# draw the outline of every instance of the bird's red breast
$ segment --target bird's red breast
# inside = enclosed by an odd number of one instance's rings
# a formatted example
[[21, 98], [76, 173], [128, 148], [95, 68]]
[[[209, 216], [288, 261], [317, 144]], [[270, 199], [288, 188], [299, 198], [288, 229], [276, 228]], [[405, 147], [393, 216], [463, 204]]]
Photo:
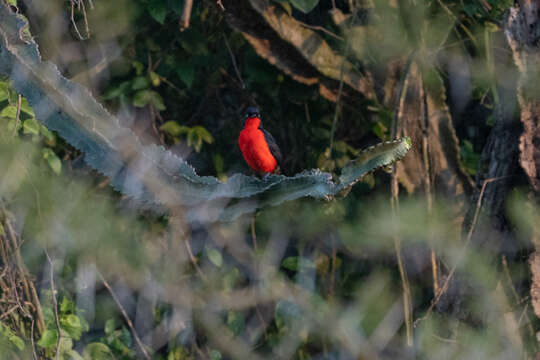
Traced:
[[277, 161], [270, 151], [268, 144], [263, 133], [259, 128], [261, 121], [258, 117], [253, 117], [246, 120], [244, 128], [240, 133], [238, 141], [241, 151], [245, 160], [252, 170], [258, 173], [273, 173], [277, 167]]

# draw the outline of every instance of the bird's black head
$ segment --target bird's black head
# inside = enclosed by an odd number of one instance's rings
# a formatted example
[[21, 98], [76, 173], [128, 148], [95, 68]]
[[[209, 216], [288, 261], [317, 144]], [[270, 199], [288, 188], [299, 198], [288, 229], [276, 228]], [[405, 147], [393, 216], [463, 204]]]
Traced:
[[245, 111], [245, 112], [244, 120], [248, 120], [246, 119], [254, 117], [259, 117], [260, 119], [260, 113], [258, 108], [256, 107], [247, 107]]

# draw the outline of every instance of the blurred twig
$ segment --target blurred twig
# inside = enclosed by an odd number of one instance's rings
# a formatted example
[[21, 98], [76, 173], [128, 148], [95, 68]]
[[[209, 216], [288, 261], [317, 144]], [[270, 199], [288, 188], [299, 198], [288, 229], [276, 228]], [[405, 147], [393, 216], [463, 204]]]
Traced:
[[62, 335], [62, 332], [59, 320], [58, 309], [58, 305], [56, 295], [56, 290], [54, 280], [54, 266], [52, 260], [49, 255], [47, 250], [44, 249], [45, 254], [49, 264], [50, 287], [51, 287], [53, 305], [54, 309], [54, 313], [58, 334], [57, 338], [56, 353], [55, 358], [58, 360], [60, 355], [60, 343]]
[[98, 269], [96, 272], [100, 279], [111, 295], [114, 301], [120, 310], [138, 345], [142, 352], [144, 356], [147, 360], [152, 360], [136, 331], [131, 320], [127, 314], [124, 308], [117, 297], [115, 293], [109, 284]]
[[191, 14], [193, 5], [193, 0], [185, 0], [184, 5], [183, 11], [180, 20], [180, 31], [184, 31], [185, 30], [189, 27], [190, 23]]
[[241, 76], [241, 74], [237, 65], [235, 57], [232, 51], [226, 36], [224, 35], [223, 34], [224, 41], [225, 39], [225, 44], [227, 48], [230, 55], [235, 72], [238, 78], [241, 85], [242, 89], [245, 89], [246, 87]]
[[81, 34], [76, 24], [74, 17], [75, 4], [77, 4], [77, 9], [82, 12], [84, 18], [86, 34], [87, 36], [87, 40], [90, 36], [90, 32], [87, 17], [86, 10], [84, 4], [84, 0], [71, 0], [71, 21], [78, 36], [80, 40], [85, 40], [85, 39]]
[[[412, 298], [408, 278], [401, 253], [401, 239], [398, 232], [394, 237], [394, 244], [402, 286], [403, 294], [403, 304], [405, 323], [406, 327], [407, 345], [412, 347], [413, 343], [412, 308]], [[397, 107], [393, 119], [391, 131], [391, 137], [396, 138], [401, 133], [400, 120], [402, 118], [408, 86], [410, 69], [414, 55], [414, 51], [408, 57], [402, 77], [397, 99]], [[392, 215], [394, 223], [399, 212], [399, 191], [397, 171], [397, 167], [394, 163], [392, 167], [391, 190], [391, 197]]]

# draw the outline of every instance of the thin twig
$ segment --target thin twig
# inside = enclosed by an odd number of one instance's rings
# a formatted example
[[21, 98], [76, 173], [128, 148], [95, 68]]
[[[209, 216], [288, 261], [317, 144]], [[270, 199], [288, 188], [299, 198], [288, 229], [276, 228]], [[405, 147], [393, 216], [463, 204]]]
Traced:
[[[413, 344], [412, 307], [412, 299], [410, 287], [406, 270], [403, 262], [403, 258], [401, 252], [401, 238], [397, 232], [394, 237], [394, 244], [403, 293], [403, 305], [406, 329], [407, 344], [410, 348]], [[397, 99], [397, 108], [392, 122], [391, 133], [392, 138], [396, 138], [401, 131], [400, 120], [402, 117], [408, 85], [409, 72], [413, 56], [411, 52], [405, 67]], [[397, 172], [397, 168], [395, 164], [392, 167], [391, 190], [391, 201], [393, 222], [395, 222], [399, 212], [399, 190]]]
[[227, 38], [224, 34], [223, 36], [224, 40], [225, 40], [225, 44], [227, 48], [230, 55], [235, 72], [241, 85], [242, 89], [245, 89], [246, 87], [241, 76], [241, 74], [237, 65], [235, 57], [232, 51]]
[[85, 26], [86, 34], [88, 40], [90, 37], [90, 33], [88, 21], [87, 17], [86, 10], [84, 3], [84, 0], [80, 0], [79, 4], [82, 6], [82, 10]]
[[124, 308], [117, 297], [115, 293], [109, 284], [103, 276], [99, 270], [96, 270], [97, 274], [102, 282], [109, 292], [114, 301], [120, 310], [138, 345], [145, 358], [148, 360], [152, 360], [150, 356], [144, 345], [138, 335], [135, 329], [131, 320], [127, 314]]
[[197, 262], [197, 260], [193, 254], [191, 246], [189, 242], [189, 238], [186, 238], [184, 242], [185, 245], [188, 252], [188, 253], [190, 260], [195, 268], [200, 277], [204, 280], [206, 280], [208, 279], [204, 273], [202, 271]]
[[180, 31], [184, 31], [185, 30], [189, 27], [190, 23], [191, 14], [193, 5], [193, 0], [185, 0], [184, 5], [183, 11], [180, 20]]
[[17, 107], [16, 115], [16, 119], [13, 131], [13, 138], [17, 133], [17, 128], [20, 121], [20, 116], [22, 100], [22, 95], [20, 94], [18, 94]]
[[54, 280], [54, 268], [52, 260], [49, 255], [47, 250], [44, 249], [45, 254], [49, 264], [50, 269], [49, 273], [50, 279], [50, 286], [51, 288], [55, 320], [56, 324], [58, 333], [56, 348], [56, 353], [55, 358], [58, 360], [60, 353], [60, 343], [62, 335], [62, 331], [60, 325], [58, 311], [58, 305], [56, 296], [56, 292]]
[[71, 0], [71, 21], [78, 36], [80, 40], [84, 40], [76, 24], [74, 17], [74, 8], [76, 0]]
[[[332, 123], [330, 138], [329, 153], [329, 158], [331, 158], [334, 141], [334, 138], [337, 125], [337, 121], [339, 116], [340, 110], [340, 103], [342, 92], [344, 80], [344, 65], [346, 57], [347, 56], [343, 56], [343, 59], [341, 65], [340, 76], [340, 80], [337, 98], [336, 99], [336, 106], [334, 116]], [[349, 43], [347, 43], [346, 54], [349, 47]]]
[[477, 201], [474, 216], [464, 244], [462, 248], [458, 259], [456, 263], [452, 268], [439, 291], [436, 295], [432, 301], [430, 306], [424, 316], [414, 321], [415, 328], [419, 322], [428, 319], [437, 303], [438, 303], [443, 294], [447, 291], [450, 282], [458, 266], [461, 262], [466, 252], [466, 250], [471, 241], [478, 219], [479, 214], [481, 207], [482, 201], [486, 186], [490, 183], [496, 181], [507, 178], [512, 176], [501, 176], [503, 177], [498, 177], [486, 179], [483, 183]]
[[298, 24], [304, 27], [309, 29], [321, 31], [325, 33], [330, 36], [342, 41], [346, 41], [345, 40], [343, 37], [336, 34], [321, 26], [311, 25], [305, 23], [300, 21], [293, 18]]
[[32, 349], [33, 358], [34, 360], [38, 360], [38, 359], [35, 346], [34, 335], [34, 331], [35, 321], [36, 320], [32, 319], [31, 328], [31, 332], [30, 337]]

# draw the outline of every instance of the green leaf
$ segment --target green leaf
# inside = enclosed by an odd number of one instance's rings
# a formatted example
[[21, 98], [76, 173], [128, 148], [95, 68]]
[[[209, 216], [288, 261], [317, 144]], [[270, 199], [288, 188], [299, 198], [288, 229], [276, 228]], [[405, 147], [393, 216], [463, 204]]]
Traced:
[[23, 340], [19, 337], [13, 334], [14, 335], [9, 336], [8, 339], [17, 349], [21, 351], [24, 350], [25, 345]]
[[65, 336], [65, 334], [62, 334], [64, 335], [60, 337], [59, 348], [59, 353], [62, 354], [66, 354], [70, 352], [71, 349], [72, 351], [73, 345], [73, 340], [69, 336]]
[[293, 256], [295, 257], [288, 257], [283, 260], [281, 264], [282, 267], [289, 270], [293, 271], [297, 271], [299, 263], [298, 256]]
[[209, 351], [209, 354], [210, 360], [222, 360], [222, 356], [220, 352], [217, 350], [213, 349]]
[[56, 139], [55, 135], [44, 126], [40, 124], [39, 133], [47, 140], [50, 145], [54, 146], [55, 144]]
[[239, 312], [233, 311], [229, 311], [227, 315], [227, 326], [235, 336], [239, 334], [244, 330], [245, 320], [243, 314]]
[[38, 135], [40, 130], [40, 125], [38, 122], [35, 118], [31, 118], [26, 120], [23, 122], [23, 133], [26, 134]]
[[[75, 305], [73, 301], [69, 300], [69, 298], [65, 296], [62, 299], [60, 306], [60, 312], [63, 313], [71, 312], [75, 309]], [[49, 151], [47, 155], [48, 156], [53, 156], [51, 155], [55, 153], [49, 149], [45, 149]]]
[[290, 0], [291, 4], [296, 8], [304, 13], [308, 13], [312, 11], [317, 5], [319, 1], [320, 0]]
[[116, 328], [115, 321], [114, 319], [108, 319], [105, 324], [104, 330], [106, 334], [111, 334], [115, 329]]
[[138, 76], [140, 77], [136, 77], [132, 82], [131, 87], [133, 90], [138, 90], [145, 89], [149, 87], [149, 82], [147, 78], [148, 77], [142, 76]]
[[78, 316], [73, 314], [69, 314], [61, 317], [60, 321], [62, 329], [66, 331], [74, 340], [79, 340], [81, 336], [85, 329], [84, 329], [83, 325]]
[[95, 343], [90, 343], [86, 345], [83, 351], [83, 358], [86, 360], [114, 360], [115, 358], [110, 348], [106, 345], [102, 343], [94, 342]]
[[164, 104], [163, 99], [160, 94], [154, 91], [150, 91], [150, 100], [152, 104], [157, 110], [162, 111], [166, 109], [166, 107]]
[[164, 105], [162, 97], [156, 92], [152, 90], [139, 90], [135, 95], [133, 99], [133, 105], [137, 107], [143, 107], [151, 103], [157, 110], [161, 111], [166, 109], [165, 105]]
[[141, 75], [144, 69], [144, 65], [140, 62], [138, 61], [134, 61], [133, 60], [132, 65], [135, 69], [136, 73], [137, 76]]
[[3, 82], [0, 82], [0, 102], [9, 99], [9, 92], [8, 88], [7, 83]]
[[194, 65], [190, 62], [183, 62], [185, 63], [181, 63], [177, 64], [176, 71], [177, 74], [184, 84], [189, 88], [192, 86], [194, 80], [195, 74]]
[[209, 247], [206, 247], [206, 255], [208, 258], [215, 266], [219, 268], [223, 265], [223, 259], [221, 253], [217, 249]]
[[153, 19], [162, 24], [164, 24], [164, 21], [168, 12], [168, 10], [163, 0], [153, 0], [147, 7], [148, 10]]
[[188, 127], [179, 125], [176, 121], [167, 121], [162, 125], [160, 126], [160, 130], [164, 131], [173, 136], [177, 136], [183, 133], [186, 133], [189, 129]]
[[212, 136], [208, 131], [208, 130], [201, 126], [194, 126], [193, 129], [203, 141], [210, 144], [213, 143], [214, 140]]
[[0, 117], [8, 118], [11, 119], [15, 119], [16, 117], [17, 111], [17, 107], [13, 105], [7, 105], [0, 113]]
[[58, 175], [61, 173], [62, 167], [62, 163], [61, 161], [55, 153], [49, 148], [45, 148], [41, 151], [43, 151], [43, 157], [47, 162], [49, 166], [53, 171], [54, 173]]
[[33, 117], [35, 117], [34, 111], [25, 98], [22, 98], [21, 105], [21, 112], [25, 113], [30, 116]]
[[104, 93], [103, 98], [104, 100], [108, 100], [119, 97], [119, 96], [124, 95], [125, 95], [130, 88], [131, 86], [131, 82], [129, 81], [123, 81], [119, 86], [112, 88], [108, 90]]
[[133, 99], [133, 105], [137, 107], [143, 107], [147, 105], [150, 101], [150, 91], [148, 90], [139, 90], [135, 95]]
[[56, 345], [58, 337], [58, 333], [56, 329], [46, 329], [43, 333], [40, 340], [36, 344], [44, 348], [49, 348], [56, 347]]

